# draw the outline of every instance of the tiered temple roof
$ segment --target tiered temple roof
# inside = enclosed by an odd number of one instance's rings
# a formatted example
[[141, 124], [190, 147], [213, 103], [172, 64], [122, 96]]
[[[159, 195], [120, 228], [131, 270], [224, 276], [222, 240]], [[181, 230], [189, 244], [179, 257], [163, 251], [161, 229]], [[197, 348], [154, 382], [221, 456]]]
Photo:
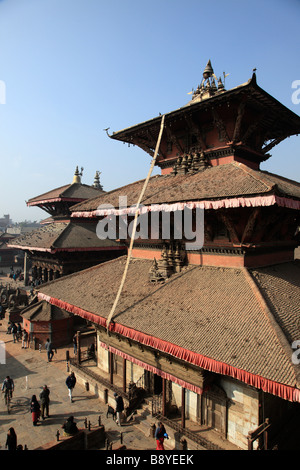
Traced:
[[[191, 153], [200, 149], [206, 157], [213, 160], [231, 156], [238, 161], [246, 159], [256, 165], [270, 157], [269, 151], [287, 137], [300, 133], [300, 117], [290, 110], [257, 85], [255, 72], [252, 77], [245, 83], [229, 90], [213, 88], [209, 83], [199, 89], [199, 93], [194, 93], [193, 99], [184, 106], [176, 110], [165, 114], [164, 136], [158, 152], [157, 165], [164, 169], [174, 166], [178, 154]], [[156, 142], [160, 131], [161, 115], [152, 119], [110, 134], [111, 139], [117, 140], [138, 146], [153, 157]], [[217, 129], [219, 135], [214, 134]]]
[[[298, 340], [299, 300], [299, 261], [276, 264], [273, 259], [272, 266], [250, 268], [185, 264], [182, 269], [160, 283], [151, 282], [148, 275], [153, 266], [153, 260], [133, 258], [130, 262], [123, 291], [109, 327], [112, 332], [170, 355], [200, 368], [232, 377], [262, 390], [292, 401], [300, 401], [298, 370], [291, 360], [291, 341]], [[300, 132], [300, 118], [257, 86], [255, 74], [247, 83], [227, 91], [219, 85], [216, 90], [211, 80], [204, 90], [200, 85], [191, 101], [185, 106], [166, 115], [164, 134], [157, 162], [165, 174], [151, 178], [141, 203], [148, 206], [154, 205], [153, 210], [182, 209], [186, 203], [200, 203], [204, 209], [224, 209], [273, 206], [275, 222], [278, 226], [278, 208], [293, 212], [294, 223], [299, 220], [300, 188], [298, 183], [259, 169], [259, 163], [269, 158], [268, 151], [286, 137]], [[39, 298], [105, 327], [123, 275], [126, 261], [123, 257], [49, 283], [41, 286]], [[75, 218], [96, 218], [119, 210], [119, 198], [126, 196], [128, 207], [136, 204], [144, 184], [141, 180], [73, 206], [71, 215]], [[137, 145], [153, 156], [162, 117], [158, 117], [151, 120], [112, 134], [113, 139]], [[254, 227], [254, 218], [245, 224]], [[103, 283], [110, 289], [102, 290]]]

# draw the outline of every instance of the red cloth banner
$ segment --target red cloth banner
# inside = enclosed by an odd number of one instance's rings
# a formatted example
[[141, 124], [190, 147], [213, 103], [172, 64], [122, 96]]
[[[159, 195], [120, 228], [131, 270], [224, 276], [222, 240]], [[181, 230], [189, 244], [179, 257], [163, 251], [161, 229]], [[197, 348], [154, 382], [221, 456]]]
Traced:
[[[191, 351], [171, 343], [116, 323], [113, 320], [108, 328], [113, 332], [118, 333], [132, 340], [173, 356], [186, 362], [192, 364], [209, 371], [234, 378], [249, 385], [262, 390], [265, 392], [278, 396], [286, 400], [300, 402], [300, 392], [297, 388], [276, 382], [230, 365]], [[39, 293], [38, 298], [74, 314], [78, 315], [87, 320], [106, 328], [107, 323], [106, 319], [98, 315], [84, 310], [61, 300]]]
[[[138, 214], [161, 211], [169, 212], [185, 210], [183, 208], [194, 209], [213, 209], [217, 210], [223, 208], [252, 207], [259, 207], [275, 205], [286, 207], [297, 210], [300, 210], [300, 201], [274, 195], [270, 195], [268, 196], [244, 197], [215, 200], [189, 201], [180, 203], [166, 204], [154, 204], [147, 206], [143, 206], [138, 209]], [[88, 218], [112, 215], [118, 215], [135, 214], [135, 208], [132, 207], [121, 209], [111, 208], [88, 211], [80, 211], [72, 213], [72, 217]]]

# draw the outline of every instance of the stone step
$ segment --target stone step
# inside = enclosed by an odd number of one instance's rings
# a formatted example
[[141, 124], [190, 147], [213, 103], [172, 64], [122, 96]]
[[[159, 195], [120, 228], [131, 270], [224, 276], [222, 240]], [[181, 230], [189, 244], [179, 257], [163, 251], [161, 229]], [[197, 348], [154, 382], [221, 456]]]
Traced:
[[135, 428], [136, 428], [140, 431], [147, 437], [151, 437], [152, 433], [152, 430], [151, 425], [147, 420], [143, 421], [145, 420], [138, 421], [138, 419], [134, 424]]

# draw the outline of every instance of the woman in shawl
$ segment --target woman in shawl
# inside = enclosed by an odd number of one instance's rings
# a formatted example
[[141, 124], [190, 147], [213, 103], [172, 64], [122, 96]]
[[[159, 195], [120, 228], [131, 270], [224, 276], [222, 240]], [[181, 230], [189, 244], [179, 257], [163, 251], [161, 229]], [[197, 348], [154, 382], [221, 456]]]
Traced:
[[36, 426], [40, 416], [40, 405], [37, 400], [36, 395], [33, 395], [31, 401], [31, 409], [33, 425]]
[[164, 450], [164, 440], [167, 435], [166, 432], [164, 425], [160, 422], [159, 422], [155, 432], [155, 437], [157, 444], [156, 450]]
[[17, 450], [17, 437], [14, 428], [10, 427], [7, 434], [7, 438], [5, 446], [9, 450]]

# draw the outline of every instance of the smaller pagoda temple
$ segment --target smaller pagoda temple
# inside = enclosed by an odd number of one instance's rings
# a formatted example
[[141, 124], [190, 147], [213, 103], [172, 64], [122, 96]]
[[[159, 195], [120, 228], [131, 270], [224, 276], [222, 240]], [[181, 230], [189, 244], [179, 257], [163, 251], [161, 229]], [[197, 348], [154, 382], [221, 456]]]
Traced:
[[93, 185], [90, 186], [82, 183], [83, 169], [82, 167], [80, 172], [77, 165], [73, 178], [72, 183], [56, 188], [41, 195], [32, 198], [27, 201], [27, 207], [39, 207], [51, 216], [40, 223], [43, 224], [47, 224], [56, 221], [69, 220], [71, 207], [76, 204], [95, 197], [104, 193], [102, 185], [100, 183], [100, 171], [96, 172]]
[[44, 345], [49, 337], [56, 347], [71, 343], [74, 332], [73, 331], [74, 316], [62, 309], [58, 308], [43, 301], [34, 301], [27, 308], [23, 309], [22, 313], [23, 327], [27, 332], [29, 336], [29, 343], [33, 349], [37, 349], [40, 345]]
[[27, 205], [31, 207], [35, 206], [39, 207], [48, 213], [49, 217], [42, 221], [40, 228], [14, 239], [9, 246], [25, 252], [24, 274], [26, 282], [28, 278], [27, 273], [27, 265], [31, 264], [32, 279], [37, 283], [43, 283], [100, 263], [119, 256], [125, 253], [125, 249], [116, 240], [101, 240], [97, 237], [95, 223], [90, 220], [82, 220], [76, 221], [76, 217], [71, 220], [71, 209], [73, 205], [96, 197], [105, 193], [100, 182], [100, 171], [96, 172], [93, 185], [89, 186], [81, 182], [83, 167], [79, 173], [78, 166], [76, 168], [72, 183], [55, 189], [28, 200]]

